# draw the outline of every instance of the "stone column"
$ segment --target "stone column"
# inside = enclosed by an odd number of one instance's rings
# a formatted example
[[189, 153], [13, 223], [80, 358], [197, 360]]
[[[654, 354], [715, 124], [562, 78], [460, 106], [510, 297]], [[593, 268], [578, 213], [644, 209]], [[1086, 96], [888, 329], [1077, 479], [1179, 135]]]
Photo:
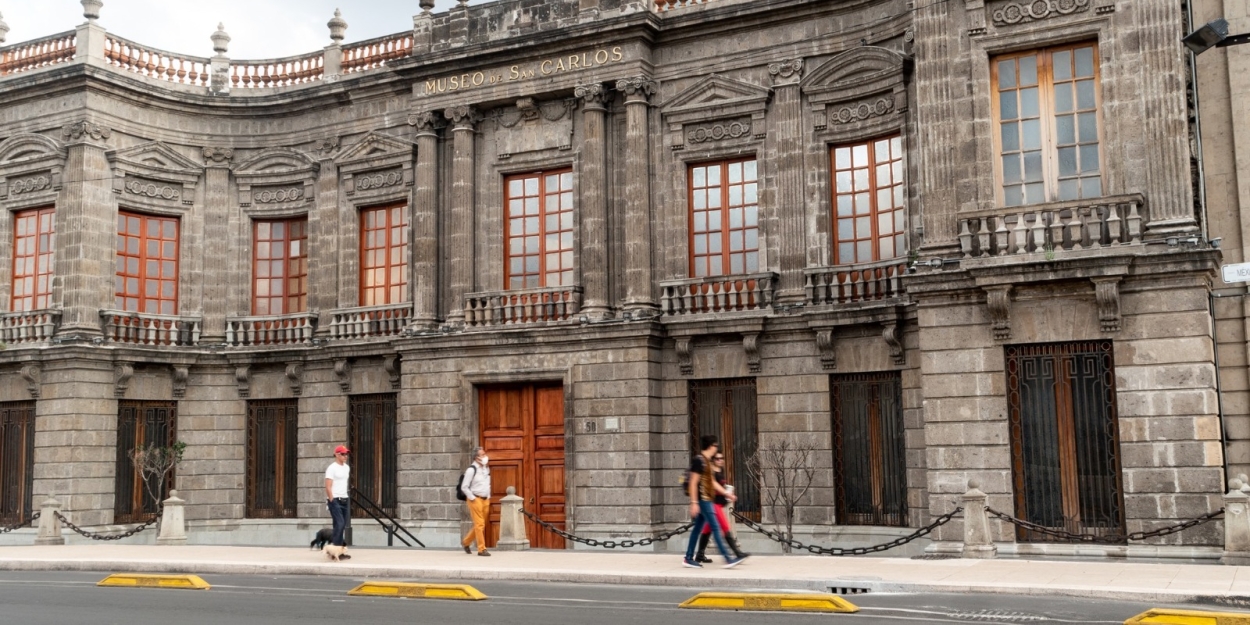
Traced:
[[580, 253], [579, 264], [584, 295], [582, 313], [595, 320], [611, 317], [608, 299], [608, 256], [605, 125], [606, 109], [604, 103], [608, 92], [601, 83], [576, 86], [574, 95], [583, 101], [583, 134], [581, 147], [580, 174], [578, 185], [580, 193]]
[[804, 199], [804, 180], [801, 97], [799, 85], [803, 68], [802, 59], [786, 59], [768, 66], [774, 87], [774, 97], [769, 116], [771, 149], [767, 150], [769, 157], [766, 161], [774, 187], [772, 212], [779, 226], [772, 233], [777, 240], [768, 246], [779, 254], [777, 265], [781, 273], [777, 297], [779, 302], [798, 302], [804, 299], [804, 280], [802, 271], [806, 265], [807, 232]]
[[[233, 156], [233, 148], [205, 147], [203, 151], [206, 167], [205, 174], [203, 242], [229, 241], [229, 221], [231, 210], [234, 204], [231, 200], [229, 169]], [[207, 249], [204, 254], [203, 267], [203, 324], [201, 342], [207, 344], [224, 342], [225, 336], [225, 318], [232, 313], [250, 314], [251, 311], [230, 311], [229, 283], [230, 279], [229, 255], [214, 249]]]
[[63, 173], [63, 185], [57, 200], [56, 221], [57, 245], [54, 251], [55, 274], [62, 279], [63, 318], [57, 335], [71, 339], [86, 339], [101, 336], [100, 310], [113, 307], [113, 283], [116, 228], [116, 204], [112, 190], [112, 172], [105, 153], [111, 130], [86, 120], [67, 125], [62, 133], [67, 149], [66, 164]]
[[414, 305], [412, 326], [422, 330], [436, 327], [439, 314], [439, 266], [438, 233], [439, 229], [438, 158], [438, 131], [442, 124], [442, 118], [435, 112], [423, 112], [410, 115], [407, 122], [416, 128], [417, 159], [415, 164], [412, 216], [412, 276], [411, 281]]
[[451, 325], [463, 325], [464, 295], [472, 291], [474, 283], [475, 195], [474, 183], [475, 171], [475, 126], [481, 117], [473, 106], [462, 105], [446, 109], [444, 116], [452, 123], [453, 141], [453, 153], [450, 211], [446, 251], [444, 257], [448, 258], [449, 268], [449, 295], [447, 320]]
[[962, 556], [966, 558], [985, 559], [995, 558], [996, 548], [991, 538], [986, 510], [988, 495], [979, 489], [979, 482], [975, 480], [968, 480], [968, 490], [961, 498], [963, 503], [964, 535]]
[[950, 3], [942, 2], [915, 13], [915, 68], [916, 100], [927, 104], [916, 108], [916, 121], [918, 154], [909, 161], [917, 162], [920, 187], [920, 213], [923, 217], [924, 241], [920, 247], [935, 255], [956, 248], [955, 214], [958, 209], [954, 181], [958, 180], [958, 152], [952, 148], [957, 142], [958, 127], [957, 118], [965, 113], [956, 106], [957, 93], [965, 88], [952, 79], [952, 60], [959, 54], [960, 28], [952, 18]]
[[616, 89], [626, 95], [625, 179], [623, 187], [625, 230], [625, 263], [626, 294], [625, 309], [650, 314], [658, 310], [653, 298], [651, 235], [651, 195], [649, 169], [649, 98], [657, 91], [655, 82], [644, 76], [617, 80]]
[[1152, 187], [1147, 195], [1150, 213], [1148, 233], [1162, 235], [1196, 230], [1189, 162], [1190, 150], [1188, 135], [1185, 130], [1188, 126], [1186, 94], [1184, 79], [1186, 72], [1185, 49], [1175, 44], [1183, 35], [1183, 15], [1169, 0], [1147, 0], [1134, 3], [1133, 13], [1138, 21], [1136, 34], [1141, 53], [1140, 93], [1142, 100], [1145, 144], [1154, 149], [1145, 161], [1147, 170], [1145, 178]]
[[[309, 311], [319, 311], [318, 334], [328, 334], [332, 309], [358, 306], [358, 276], [348, 280], [340, 274], [346, 271], [359, 272], [358, 262], [353, 259], [343, 259], [343, 248], [358, 249], [359, 241], [342, 241], [340, 227], [339, 185], [338, 168], [333, 158], [335, 151], [331, 149], [320, 152], [316, 183], [316, 203], [308, 215], [309, 222], [308, 243], [311, 250], [320, 250], [308, 255], [309, 266], [308, 301]], [[358, 219], [349, 217], [348, 230], [358, 238]]]

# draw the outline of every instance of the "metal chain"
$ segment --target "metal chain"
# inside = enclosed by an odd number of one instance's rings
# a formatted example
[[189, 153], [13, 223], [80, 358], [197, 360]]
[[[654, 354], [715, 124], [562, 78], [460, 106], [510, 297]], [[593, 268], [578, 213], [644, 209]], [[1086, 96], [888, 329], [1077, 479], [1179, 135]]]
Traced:
[[682, 526], [655, 536], [635, 540], [629, 539], [619, 541], [609, 540], [598, 540], [579, 537], [564, 531], [547, 522], [540, 519], [522, 507], [521, 511], [523, 515], [543, 528], [563, 538], [579, 543], [594, 547], [613, 548], [628, 548], [646, 546], [656, 542], [663, 542], [689, 531], [694, 523], [688, 523]]
[[93, 540], [117, 540], [132, 536], [154, 525], [158, 522], [160, 517], [158, 516], [123, 533], [107, 535], [90, 532], [79, 527], [72, 523], [61, 512], [57, 511], [55, 513], [58, 519], [67, 527], [77, 533]]
[[935, 529], [948, 522], [954, 517], [963, 511], [963, 507], [957, 507], [949, 513], [939, 516], [934, 521], [910, 534], [887, 543], [866, 547], [849, 548], [831, 547], [824, 547], [817, 545], [807, 545], [796, 540], [786, 538], [779, 532], [772, 532], [739, 513], [734, 511], [734, 517], [751, 529], [761, 533], [773, 540], [788, 546], [792, 549], [809, 552], [813, 554], [835, 556], [864, 555], [885, 551], [908, 543], [930, 533]]
[[0, 534], [7, 533], [23, 527], [32, 523], [40, 517], [41, 511], [35, 511], [32, 516], [13, 525], [6, 527], [0, 528]]
[[1126, 535], [1107, 535], [1079, 534], [1044, 526], [1017, 518], [987, 507], [986, 512], [991, 515], [1021, 528], [1054, 537], [1072, 541], [1095, 543], [1117, 544], [1129, 541], [1139, 541], [1151, 538], [1169, 535], [1211, 521], [1224, 513], [1224, 508], [1177, 524], [1149, 531], [1132, 532]]

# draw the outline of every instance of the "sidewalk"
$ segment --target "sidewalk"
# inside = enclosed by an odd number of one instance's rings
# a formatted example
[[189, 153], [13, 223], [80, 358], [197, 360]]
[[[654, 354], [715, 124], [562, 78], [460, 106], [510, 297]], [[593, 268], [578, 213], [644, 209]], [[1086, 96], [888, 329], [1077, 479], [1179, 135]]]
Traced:
[[915, 560], [895, 558], [754, 555], [738, 568], [726, 570], [717, 562], [702, 569], [683, 568], [680, 554], [627, 553], [606, 551], [493, 551], [491, 559], [448, 550], [356, 548], [350, 561], [331, 563], [320, 552], [286, 547], [102, 545], [0, 546], [0, 570], [43, 570], [212, 574], [333, 575], [401, 580], [446, 581], [497, 580], [662, 586], [710, 589], [799, 590], [828, 592], [832, 588], [866, 588], [873, 592], [986, 593], [1071, 596], [1165, 603], [1212, 600], [1217, 597], [1250, 597], [1250, 567], [1212, 565], [1010, 560]]

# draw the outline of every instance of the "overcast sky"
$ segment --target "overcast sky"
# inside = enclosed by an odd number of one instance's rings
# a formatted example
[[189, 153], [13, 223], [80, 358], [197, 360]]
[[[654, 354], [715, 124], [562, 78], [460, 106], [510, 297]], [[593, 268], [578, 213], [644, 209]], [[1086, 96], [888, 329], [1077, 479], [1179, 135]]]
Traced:
[[[327, 22], [338, 7], [348, 24], [345, 44], [412, 29], [412, 15], [422, 11], [417, 0], [105, 0], [99, 21], [102, 27], [121, 37], [170, 52], [209, 57], [213, 54], [209, 37], [221, 21], [231, 38], [228, 56], [239, 59], [262, 59], [290, 56], [319, 49], [330, 43]], [[0, 13], [11, 29], [7, 37], [7, 45], [71, 30], [85, 21], [79, 0], [0, 0]], [[455, 0], [437, 0], [435, 12], [442, 12], [455, 5]], [[472, 5], [484, 0], [471, 0]]]

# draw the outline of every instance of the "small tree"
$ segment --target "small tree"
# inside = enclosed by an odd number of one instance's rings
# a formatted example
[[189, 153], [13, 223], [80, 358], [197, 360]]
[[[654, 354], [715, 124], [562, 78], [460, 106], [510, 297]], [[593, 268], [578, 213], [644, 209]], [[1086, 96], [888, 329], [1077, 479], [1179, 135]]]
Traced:
[[165, 483], [174, 473], [177, 466], [182, 460], [186, 446], [184, 442], [179, 441], [169, 446], [150, 445], [137, 447], [131, 451], [130, 457], [133, 464], [143, 480], [146, 493], [155, 501], [158, 515], [162, 512]]
[[[816, 473], [814, 463], [816, 447], [813, 442], [804, 440], [796, 442], [786, 439], [780, 439], [761, 446], [747, 459], [747, 472], [759, 485], [762, 502], [770, 511], [775, 529], [783, 534], [787, 541], [792, 540], [796, 508], [810, 489]], [[791, 549], [788, 544], [783, 544], [784, 553], [790, 553]]]

